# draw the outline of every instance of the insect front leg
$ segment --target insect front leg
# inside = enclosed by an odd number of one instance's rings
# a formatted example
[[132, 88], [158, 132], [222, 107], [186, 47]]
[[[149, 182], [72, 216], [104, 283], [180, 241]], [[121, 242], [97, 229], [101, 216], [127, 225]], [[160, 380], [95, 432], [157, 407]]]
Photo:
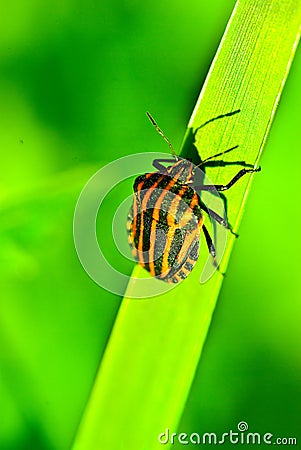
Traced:
[[231, 161], [218, 160], [214, 161], [210, 161], [206, 162], [205, 161], [204, 168], [212, 167], [210, 168], [223, 167], [232, 166], [237, 165], [242, 166], [246, 168], [252, 168], [254, 167], [253, 164], [248, 163], [245, 161]]
[[171, 159], [172, 158], [168, 159], [156, 159], [153, 161], [153, 165], [157, 170], [161, 172], [161, 171], [166, 172], [166, 167], [162, 164], [161, 164], [162, 162], [174, 164], [175, 162], [175, 158]]
[[206, 185], [194, 186], [195, 191], [196, 190], [211, 191], [217, 190], [218, 191], [224, 191], [229, 189], [241, 178], [248, 173], [252, 173], [261, 171], [261, 167], [257, 167], [259, 168], [247, 169], [243, 169], [238, 172], [227, 185]]

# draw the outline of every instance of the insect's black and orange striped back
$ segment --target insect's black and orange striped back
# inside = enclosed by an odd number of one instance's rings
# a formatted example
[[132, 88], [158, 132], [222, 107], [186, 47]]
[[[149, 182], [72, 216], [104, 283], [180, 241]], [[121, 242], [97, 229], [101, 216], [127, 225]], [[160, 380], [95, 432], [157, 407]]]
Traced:
[[149, 271], [151, 275], [170, 283], [176, 283], [187, 277], [191, 271], [198, 257], [199, 249], [199, 233], [203, 223], [203, 218], [201, 213], [199, 196], [188, 184], [192, 174], [189, 162], [181, 160], [166, 169], [166, 173], [148, 173], [137, 178], [134, 184], [134, 198], [133, 205], [128, 218], [128, 234], [133, 253], [139, 264]]

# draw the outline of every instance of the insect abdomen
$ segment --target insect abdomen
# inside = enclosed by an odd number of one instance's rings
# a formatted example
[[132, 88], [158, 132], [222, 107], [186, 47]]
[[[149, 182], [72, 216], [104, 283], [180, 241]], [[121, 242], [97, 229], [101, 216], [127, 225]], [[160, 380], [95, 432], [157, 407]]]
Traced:
[[203, 221], [199, 204], [199, 197], [192, 188], [173, 179], [168, 176], [155, 173], [138, 177], [135, 182], [135, 193], [132, 211], [128, 219], [128, 227], [129, 241], [132, 247], [134, 256], [140, 264], [154, 276], [170, 283], [175, 283], [185, 278], [191, 271], [197, 259], [199, 250], [199, 229], [202, 225]]

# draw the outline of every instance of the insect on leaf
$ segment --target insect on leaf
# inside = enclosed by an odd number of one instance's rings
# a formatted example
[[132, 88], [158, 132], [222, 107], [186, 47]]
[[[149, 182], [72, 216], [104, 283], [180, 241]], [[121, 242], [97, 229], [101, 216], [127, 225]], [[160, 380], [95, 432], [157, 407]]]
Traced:
[[[157, 436], [166, 429], [175, 430], [182, 414], [204, 343], [223, 279], [218, 271], [204, 284], [200, 284], [200, 277], [208, 255], [203, 246], [198, 262], [189, 277], [175, 288], [163, 295], [139, 300], [131, 298], [135, 290], [136, 278], [148, 276], [139, 265], [135, 268], [104, 355], [74, 446], [74, 450], [123, 449], [137, 450], [162, 448]], [[239, 144], [234, 159], [254, 164], [258, 163], [298, 42], [301, 17], [301, 3], [296, 0], [242, 0], [237, 2], [188, 125], [181, 155], [188, 156], [194, 144], [202, 159]], [[253, 176], [248, 175], [227, 193], [228, 215], [229, 221], [236, 231], [241, 219]], [[237, 167], [230, 166], [226, 168], [212, 168], [207, 173], [214, 183], [226, 183], [237, 171]], [[210, 123], [194, 136], [195, 129], [211, 118], [239, 109], [240, 113], [226, 119]], [[229, 234], [221, 267], [222, 271], [226, 270], [235, 238]]]

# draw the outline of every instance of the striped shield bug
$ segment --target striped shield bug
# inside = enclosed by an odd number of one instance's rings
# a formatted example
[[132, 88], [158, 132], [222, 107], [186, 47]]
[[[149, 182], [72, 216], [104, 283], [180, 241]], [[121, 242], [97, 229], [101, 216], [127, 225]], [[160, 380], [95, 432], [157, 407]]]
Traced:
[[[149, 113], [147, 115], [157, 131], [168, 144], [172, 154], [172, 159], [155, 159], [152, 164], [157, 171], [138, 176], [135, 180], [134, 185], [133, 203], [128, 216], [127, 225], [128, 239], [134, 256], [138, 263], [143, 267], [153, 276], [168, 283], [178, 283], [186, 278], [192, 270], [198, 258], [200, 245], [200, 232], [204, 233], [205, 240], [214, 265], [218, 269], [216, 258], [216, 250], [209, 232], [204, 223], [204, 212], [208, 214], [212, 220], [218, 223], [237, 236], [232, 230], [226, 219], [204, 205], [200, 197], [200, 191], [218, 192], [224, 191], [232, 187], [244, 174], [260, 171], [260, 167], [256, 168], [249, 164], [243, 163], [248, 168], [241, 169], [226, 185], [195, 184], [194, 179], [196, 167], [190, 160], [181, 158], [177, 156], [170, 142]], [[203, 160], [199, 166], [205, 167], [207, 162], [223, 155], [239, 147], [235, 146], [225, 151], [218, 153]], [[221, 115], [209, 120], [195, 130], [194, 135], [203, 127], [212, 121], [237, 114], [240, 110], [235, 111]]]

